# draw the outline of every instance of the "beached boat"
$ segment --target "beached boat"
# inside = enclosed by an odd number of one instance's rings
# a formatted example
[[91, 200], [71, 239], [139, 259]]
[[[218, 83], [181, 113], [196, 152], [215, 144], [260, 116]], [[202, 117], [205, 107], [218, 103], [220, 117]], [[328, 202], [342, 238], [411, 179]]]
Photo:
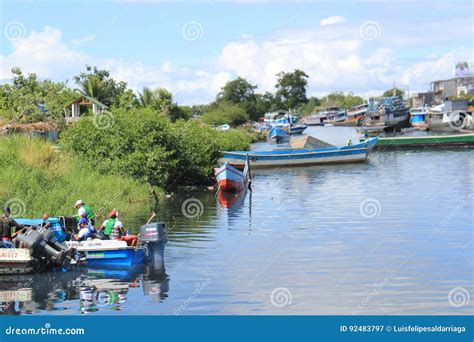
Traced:
[[338, 163], [359, 162], [365, 162], [370, 152], [378, 141], [378, 137], [369, 139], [365, 142], [348, 146], [338, 147], [333, 146], [320, 148], [304, 149], [290, 149], [267, 151], [240, 151], [224, 152], [223, 158], [219, 159], [219, 164], [223, 165], [227, 163], [239, 168], [243, 168], [248, 157], [251, 168], [280, 167]]
[[[402, 148], [414, 148], [437, 147], [470, 147], [474, 146], [474, 133], [472, 134], [440, 135], [436, 136], [431, 135], [415, 136], [409, 136], [389, 137], [379, 138], [376, 148], [378, 150]], [[361, 138], [360, 141], [365, 142], [366, 138]]]
[[243, 171], [239, 170], [228, 163], [224, 163], [220, 168], [215, 168], [215, 174], [217, 182], [218, 188], [218, 192], [222, 191], [233, 192], [237, 192], [243, 189], [248, 185], [249, 179], [249, 170], [248, 163], [245, 167]]

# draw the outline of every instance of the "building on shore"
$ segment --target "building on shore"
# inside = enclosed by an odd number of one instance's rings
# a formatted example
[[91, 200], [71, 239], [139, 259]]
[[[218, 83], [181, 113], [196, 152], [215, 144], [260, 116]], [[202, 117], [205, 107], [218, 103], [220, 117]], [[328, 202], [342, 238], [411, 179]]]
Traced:
[[101, 114], [108, 108], [107, 106], [96, 99], [85, 95], [81, 95], [76, 99], [72, 102], [67, 105], [64, 110], [65, 115], [65, 119], [67, 123], [73, 122], [78, 120], [82, 113], [86, 110], [91, 109], [92, 114], [96, 115]]
[[465, 76], [463, 77], [457, 77], [445, 80], [439, 80], [431, 82], [430, 87], [433, 94], [434, 99], [434, 103], [440, 103], [447, 98], [460, 96], [472, 94], [474, 97], [474, 76]]

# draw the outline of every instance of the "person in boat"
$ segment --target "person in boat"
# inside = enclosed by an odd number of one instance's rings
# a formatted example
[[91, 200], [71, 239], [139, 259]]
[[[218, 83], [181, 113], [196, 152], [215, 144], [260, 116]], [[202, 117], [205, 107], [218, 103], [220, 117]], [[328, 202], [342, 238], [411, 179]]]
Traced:
[[44, 214], [43, 217], [43, 221], [42, 226], [49, 229], [53, 234], [55, 238], [58, 242], [62, 242], [68, 240], [69, 235], [65, 229], [61, 224], [59, 219], [55, 218], [50, 218], [48, 214]]
[[118, 220], [118, 213], [114, 210], [108, 213], [108, 219], [103, 222], [99, 229], [103, 234], [104, 239], [118, 239], [123, 236], [126, 235], [125, 232], [124, 227], [121, 221]]
[[9, 207], [5, 207], [3, 210], [2, 220], [0, 222], [0, 248], [13, 248], [12, 237], [12, 231], [14, 227], [17, 230], [23, 228], [24, 226], [16, 222], [14, 219], [10, 218], [11, 211]]
[[79, 222], [78, 227], [78, 234], [74, 235], [74, 240], [79, 241], [83, 241], [92, 236], [94, 229], [90, 222], [86, 217], [82, 217]]
[[353, 145], [352, 140], [350, 137], [347, 142], [347, 146], [349, 146]]
[[92, 211], [90, 207], [85, 204], [82, 200], [77, 200], [75, 204], [75, 206], [78, 211], [78, 217], [80, 218], [84, 216], [85, 213], [86, 218], [90, 221], [92, 226], [95, 226], [95, 216]]

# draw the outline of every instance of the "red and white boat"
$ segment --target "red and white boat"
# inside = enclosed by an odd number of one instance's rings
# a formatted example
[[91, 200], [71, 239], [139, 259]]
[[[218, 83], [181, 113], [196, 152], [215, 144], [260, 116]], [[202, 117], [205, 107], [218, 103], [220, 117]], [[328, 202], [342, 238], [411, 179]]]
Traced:
[[222, 191], [237, 192], [243, 189], [248, 186], [249, 180], [250, 175], [248, 161], [245, 165], [244, 170], [242, 171], [233, 166], [228, 163], [224, 163], [220, 168], [215, 168], [215, 174], [217, 181], [218, 191]]

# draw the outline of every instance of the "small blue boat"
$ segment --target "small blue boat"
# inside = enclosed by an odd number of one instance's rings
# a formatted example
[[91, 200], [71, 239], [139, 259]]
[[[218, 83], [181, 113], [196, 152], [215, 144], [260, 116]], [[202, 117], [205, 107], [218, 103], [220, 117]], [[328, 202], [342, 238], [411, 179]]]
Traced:
[[341, 147], [337, 147], [327, 144], [328, 147], [306, 149], [287, 149], [268, 151], [241, 151], [223, 152], [223, 157], [219, 161], [220, 164], [228, 163], [239, 168], [244, 168], [248, 156], [250, 167], [255, 168], [296, 166], [339, 163], [360, 162], [365, 162], [368, 156], [378, 141], [378, 137], [374, 137], [369, 139], [362, 143]]
[[289, 140], [290, 135], [289, 130], [289, 126], [273, 126], [270, 130], [268, 134], [269, 139], [276, 142], [277, 143], [281, 143]]
[[306, 130], [307, 126], [305, 125], [292, 125], [294, 126], [290, 126], [290, 134], [292, 135], [296, 135], [301, 134]]

